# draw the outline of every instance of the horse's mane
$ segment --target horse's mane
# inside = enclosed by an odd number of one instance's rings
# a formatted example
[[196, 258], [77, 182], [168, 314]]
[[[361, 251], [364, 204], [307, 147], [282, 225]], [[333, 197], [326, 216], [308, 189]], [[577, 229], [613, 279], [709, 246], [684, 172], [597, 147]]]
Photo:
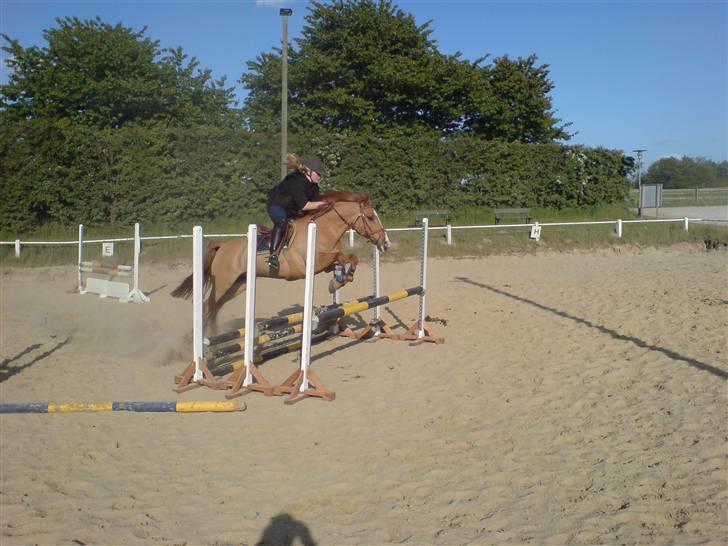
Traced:
[[334, 190], [329, 190], [322, 196], [322, 200], [328, 202], [338, 202], [342, 201], [347, 202], [355, 202], [366, 203], [370, 202], [370, 198], [368, 194]]
[[371, 206], [371, 200], [369, 195], [365, 193], [361, 193], [333, 190], [329, 190], [322, 195], [321, 200], [325, 202], [326, 204], [318, 209], [305, 213], [308, 215], [318, 217], [334, 208], [334, 205], [339, 202], [351, 202], [360, 203], [366, 206]]

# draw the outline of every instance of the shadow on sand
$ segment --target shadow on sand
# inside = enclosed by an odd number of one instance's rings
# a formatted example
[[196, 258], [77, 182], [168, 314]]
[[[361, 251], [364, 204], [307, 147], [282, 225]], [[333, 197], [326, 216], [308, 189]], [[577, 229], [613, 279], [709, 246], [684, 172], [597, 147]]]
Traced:
[[69, 336], [62, 341], [58, 342], [48, 350], [33, 357], [29, 362], [22, 364], [14, 364], [23, 357], [41, 348], [44, 344], [40, 343], [31, 345], [17, 354], [0, 362], [0, 384], [39, 361], [44, 359], [70, 342], [72, 338]]
[[292, 546], [297, 539], [305, 546], [316, 546], [316, 542], [314, 541], [308, 528], [305, 524], [284, 513], [273, 517], [255, 546]]
[[630, 342], [641, 348], [662, 353], [673, 360], [683, 362], [693, 367], [712, 374], [724, 380], [728, 379], [728, 372], [722, 370], [716, 367], [682, 355], [674, 351], [661, 347], [649, 344], [643, 340], [632, 336], [623, 335], [617, 331], [607, 328], [603, 325], [595, 324], [588, 320], [577, 316], [572, 315], [564, 311], [551, 307], [542, 304], [515, 294], [463, 277], [455, 277], [458, 281], [476, 286], [530, 305], [597, 330], [619, 340]]

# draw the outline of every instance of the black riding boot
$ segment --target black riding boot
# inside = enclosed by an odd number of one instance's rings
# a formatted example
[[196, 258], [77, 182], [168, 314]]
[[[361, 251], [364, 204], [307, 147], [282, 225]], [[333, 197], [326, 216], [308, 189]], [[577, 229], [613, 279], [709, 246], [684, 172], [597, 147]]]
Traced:
[[282, 226], [275, 224], [270, 235], [270, 242], [268, 264], [271, 269], [279, 269], [279, 262], [277, 252], [285, 233], [285, 225]]

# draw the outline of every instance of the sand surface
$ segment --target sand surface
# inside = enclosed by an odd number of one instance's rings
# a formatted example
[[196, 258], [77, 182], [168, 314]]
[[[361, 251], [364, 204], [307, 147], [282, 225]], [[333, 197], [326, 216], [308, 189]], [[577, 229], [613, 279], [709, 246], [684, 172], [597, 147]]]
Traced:
[[[661, 250], [603, 251], [431, 261], [427, 307], [432, 331], [446, 338], [445, 345], [417, 345], [385, 340], [367, 343], [338, 338], [313, 347], [315, 371], [337, 397], [333, 403], [312, 399], [288, 407], [280, 397], [244, 396], [247, 411], [231, 414], [173, 414], [128, 413], [0, 415], [0, 541], [1, 545], [243, 544], [726, 544], [727, 520], [728, 252], [707, 252], [697, 245]], [[203, 388], [177, 396], [172, 381], [190, 359], [191, 304], [170, 298], [169, 291], [188, 273], [190, 264], [143, 264], [143, 286], [153, 301], [139, 306], [70, 293], [76, 275], [70, 267], [1, 271], [0, 401], [4, 402], [85, 401], [224, 400], [223, 392]], [[301, 282], [259, 281], [258, 317], [299, 309], [304, 297]], [[385, 293], [418, 284], [418, 263], [383, 263]], [[381, 315], [394, 330], [402, 331], [417, 318], [416, 297], [385, 306]], [[268, 362], [260, 368], [270, 382], [280, 382], [299, 365], [295, 353]], [[363, 263], [356, 284], [343, 290], [345, 300], [370, 293], [370, 269]], [[222, 324], [239, 324], [244, 301], [236, 300], [222, 312]], [[316, 303], [328, 303], [325, 278], [318, 280]]]

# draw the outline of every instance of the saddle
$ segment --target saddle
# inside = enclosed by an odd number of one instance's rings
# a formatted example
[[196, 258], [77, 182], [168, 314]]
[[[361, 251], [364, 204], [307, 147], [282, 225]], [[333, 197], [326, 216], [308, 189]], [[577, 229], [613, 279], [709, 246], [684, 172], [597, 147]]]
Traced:
[[[265, 226], [257, 225], [256, 253], [268, 253], [270, 245], [272, 228]], [[284, 250], [290, 246], [295, 237], [296, 231], [294, 220], [288, 220], [285, 233], [282, 239], [280, 247], [276, 250], [280, 254], [284, 252]]]

